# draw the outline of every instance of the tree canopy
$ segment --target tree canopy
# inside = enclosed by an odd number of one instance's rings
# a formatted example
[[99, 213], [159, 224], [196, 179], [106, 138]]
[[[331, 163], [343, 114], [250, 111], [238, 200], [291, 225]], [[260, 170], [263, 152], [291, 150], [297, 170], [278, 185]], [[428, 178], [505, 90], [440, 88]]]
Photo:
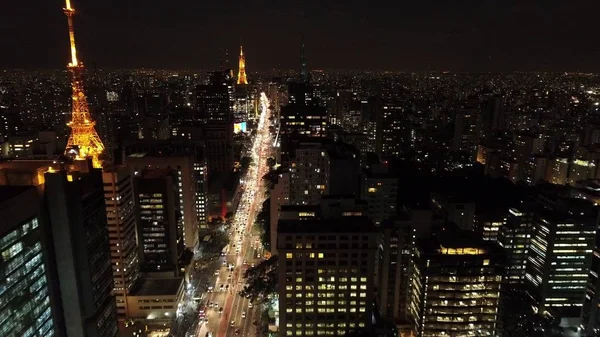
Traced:
[[238, 293], [242, 296], [247, 297], [253, 302], [263, 303], [266, 302], [276, 293], [277, 285], [278, 256], [276, 254], [270, 258], [261, 262], [254, 267], [247, 269], [243, 276], [246, 280], [246, 286]]

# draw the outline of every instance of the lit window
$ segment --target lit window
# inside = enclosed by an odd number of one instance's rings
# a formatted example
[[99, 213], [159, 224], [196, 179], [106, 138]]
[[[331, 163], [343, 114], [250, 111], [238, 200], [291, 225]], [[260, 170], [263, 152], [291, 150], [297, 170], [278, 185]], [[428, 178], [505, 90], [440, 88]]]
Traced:
[[318, 258], [320, 259], [324, 258], [324, 253], [318, 253]]
[[291, 253], [286, 253], [286, 258], [288, 259], [292, 259], [293, 258], [293, 254]]

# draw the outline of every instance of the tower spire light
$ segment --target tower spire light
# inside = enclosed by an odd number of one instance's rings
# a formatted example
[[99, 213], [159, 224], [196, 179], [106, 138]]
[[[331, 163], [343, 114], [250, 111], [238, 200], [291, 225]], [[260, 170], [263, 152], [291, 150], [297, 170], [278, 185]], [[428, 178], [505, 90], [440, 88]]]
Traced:
[[240, 45], [239, 66], [237, 81], [237, 85], [244, 84], [248, 84], [245, 69], [245, 58], [242, 45]]
[[86, 96], [85, 95], [82, 76], [83, 68], [83, 64], [77, 60], [74, 32], [73, 17], [75, 11], [71, 6], [71, 0], [66, 0], [66, 4], [64, 12], [68, 19], [69, 34], [71, 54], [71, 61], [67, 67], [72, 76], [72, 117], [68, 125], [71, 129], [71, 133], [68, 140], [65, 152], [68, 156], [75, 150], [75, 159], [83, 160], [91, 156], [94, 167], [100, 168], [102, 164], [99, 157], [104, 150], [104, 146], [94, 127], [95, 123], [92, 119], [90, 114]]

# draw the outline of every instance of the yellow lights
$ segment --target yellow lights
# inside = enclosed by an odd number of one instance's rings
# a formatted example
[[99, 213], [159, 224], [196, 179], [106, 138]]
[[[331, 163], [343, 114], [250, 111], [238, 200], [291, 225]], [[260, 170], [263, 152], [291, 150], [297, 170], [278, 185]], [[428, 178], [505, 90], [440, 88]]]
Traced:
[[369, 193], [373, 193], [377, 192], [377, 189], [373, 187], [369, 188], [368, 187], [368, 191]]
[[484, 266], [488, 266], [490, 262], [490, 260], [489, 259], [485, 259], [484, 261], [483, 259], [483, 264]]
[[293, 257], [293, 253], [286, 253], [286, 259], [292, 259]]
[[237, 82], [238, 85], [242, 84], [243, 85], [247, 85], [248, 83], [245, 70], [245, 57], [243, 53], [243, 49], [241, 45], [240, 47], [239, 64], [239, 66]]
[[73, 182], [73, 175], [69, 174], [67, 174], [67, 181], [72, 182]]
[[469, 247], [453, 248], [447, 248], [443, 246], [440, 245], [440, 249], [438, 250], [441, 254], [448, 255], [482, 255], [486, 253], [487, 252], [483, 249], [473, 248]]
[[319, 259], [323, 259], [324, 257], [324, 253], [318, 253], [318, 257]]
[[48, 173], [52, 173], [56, 172], [52, 166], [49, 166], [47, 171]]
[[66, 5], [65, 9], [68, 10], [72, 10], [70, 2], [70, 0], [66, 0]]

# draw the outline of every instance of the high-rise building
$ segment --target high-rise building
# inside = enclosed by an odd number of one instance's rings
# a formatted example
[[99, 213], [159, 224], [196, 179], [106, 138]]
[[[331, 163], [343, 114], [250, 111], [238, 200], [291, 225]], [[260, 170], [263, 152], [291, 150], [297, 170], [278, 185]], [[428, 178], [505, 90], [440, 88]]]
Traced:
[[473, 102], [468, 102], [456, 112], [455, 121], [453, 145], [453, 149], [456, 151], [462, 151], [468, 153], [474, 161], [477, 153], [477, 145], [479, 144], [481, 128], [481, 117], [478, 109]]
[[371, 221], [364, 216], [347, 216], [335, 218], [310, 218], [295, 220], [279, 220], [277, 247], [280, 256], [279, 271], [279, 286], [280, 336], [310, 336], [343, 335], [349, 330], [370, 329], [372, 320], [374, 295], [374, 266], [376, 247], [376, 231]]
[[50, 290], [51, 279], [47, 261], [52, 259], [43, 241], [42, 224], [42, 212], [40, 208], [40, 197], [36, 188], [27, 186], [0, 186], [0, 251], [2, 251], [2, 263], [3, 267], [0, 272], [0, 310], [2, 314], [0, 318], [0, 335], [8, 337], [33, 336], [50, 336], [61, 335], [56, 329], [55, 317], [59, 314], [56, 307], [52, 306]]
[[162, 169], [154, 169], [141, 171], [134, 179], [134, 190], [136, 202], [138, 225], [138, 240], [140, 247], [140, 265], [143, 272], [148, 273], [168, 273], [170, 277], [176, 277], [180, 274], [179, 265], [179, 258], [183, 254], [184, 246], [179, 233], [177, 223], [180, 216], [177, 193], [177, 171]]
[[583, 306], [581, 312], [581, 325], [588, 336], [595, 336], [599, 328], [600, 330], [600, 250], [600, 232], [597, 232], [595, 245], [588, 277], [585, 296]]
[[208, 185], [207, 181], [208, 175], [208, 169], [205, 157], [205, 148], [203, 140], [171, 140], [167, 141], [139, 141], [132, 143], [126, 145], [126, 154], [143, 153], [167, 154], [192, 156], [193, 160], [194, 174], [194, 179], [196, 186], [195, 192], [196, 196], [195, 200], [196, 204], [197, 217], [201, 231], [207, 229], [208, 209]]
[[280, 131], [282, 135], [296, 135], [312, 137], [321, 137], [325, 136], [327, 128], [327, 115], [325, 109], [320, 107], [293, 104], [282, 107], [281, 112], [281, 129]]
[[525, 275], [527, 284], [540, 312], [548, 311], [564, 318], [573, 317], [579, 317], [588, 280], [588, 273], [593, 253], [598, 223], [598, 212], [592, 203], [586, 200], [565, 198], [549, 195], [543, 195], [538, 197], [538, 205], [534, 215], [529, 254]]
[[131, 174], [128, 168], [124, 166], [105, 167], [103, 171], [104, 195], [105, 199], [108, 228], [114, 284], [113, 292], [117, 307], [117, 313], [120, 318], [128, 317], [127, 298], [138, 283], [140, 274], [136, 228], [136, 216]]
[[224, 71], [220, 71], [211, 73], [209, 84], [200, 85], [196, 87], [196, 107], [197, 113], [196, 120], [205, 121], [231, 122], [232, 118], [232, 98], [231, 96], [233, 88], [231, 79], [228, 72]]
[[176, 180], [175, 185], [177, 188], [178, 206], [182, 215], [178, 223], [178, 233], [182, 233], [182, 238], [185, 247], [192, 249], [198, 241], [198, 222], [196, 206], [197, 201], [196, 189], [197, 185], [195, 179], [196, 177], [194, 169], [194, 154], [190, 153], [186, 154], [175, 152], [166, 153], [159, 150], [148, 153], [133, 153], [126, 158], [126, 164], [130, 169], [134, 176], [142, 172], [147, 169], [164, 169], [176, 171]]
[[378, 250], [377, 263], [378, 270], [377, 274], [378, 278], [378, 301], [380, 312], [385, 316], [393, 318], [395, 321], [408, 322], [408, 311], [410, 300], [410, 279], [411, 275], [410, 268], [410, 261], [416, 239], [416, 233], [414, 223], [405, 213], [399, 216], [385, 220], [381, 225], [382, 230], [381, 243]]
[[504, 248], [506, 256], [507, 274], [505, 279], [505, 283], [510, 284], [525, 284], [525, 273], [532, 231], [534, 214], [532, 208], [528, 203], [524, 203], [521, 207], [511, 208], [508, 213], [507, 220], [500, 228], [498, 232], [498, 244]]
[[290, 162], [290, 203], [294, 205], [312, 205], [317, 204], [323, 195], [348, 196], [359, 197], [359, 158], [356, 150], [347, 144], [328, 141], [310, 142], [299, 143], [295, 151], [295, 156]]
[[411, 261], [411, 297], [409, 311], [412, 326], [419, 337], [461, 336], [492, 335], [496, 334], [501, 285], [504, 273], [504, 261], [501, 249], [494, 243], [477, 238], [472, 232], [448, 230], [440, 233], [430, 239], [418, 240]]
[[45, 173], [45, 200], [52, 236], [57, 271], [67, 335], [89, 337], [118, 337], [117, 317], [115, 300], [111, 293], [114, 288], [110, 248], [102, 174], [100, 169], [91, 168], [91, 161], [74, 161], [69, 170], [50, 170]]
[[397, 207], [398, 179], [389, 173], [388, 167], [386, 163], [373, 163], [363, 170], [361, 177], [361, 199], [367, 201], [368, 205], [368, 216], [374, 221], [375, 225], [379, 225], [384, 220], [392, 217], [398, 213]]

